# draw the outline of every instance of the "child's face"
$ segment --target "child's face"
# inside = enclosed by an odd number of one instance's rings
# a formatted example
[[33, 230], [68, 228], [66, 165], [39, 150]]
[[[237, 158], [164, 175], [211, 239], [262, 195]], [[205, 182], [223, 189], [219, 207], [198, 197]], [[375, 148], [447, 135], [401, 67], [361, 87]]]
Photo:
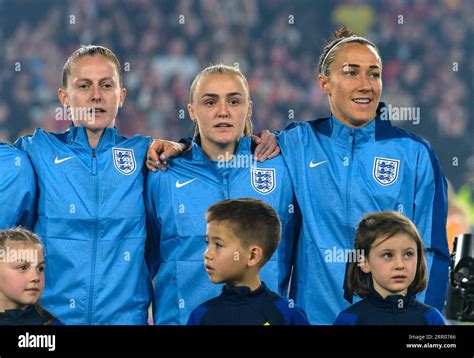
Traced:
[[222, 223], [215, 222], [207, 223], [207, 231], [206, 236], [207, 248], [204, 255], [206, 270], [212, 283], [220, 283], [224, 282], [234, 286], [246, 285], [247, 251], [243, 248], [239, 239], [235, 237], [231, 230]]
[[416, 275], [417, 259], [417, 248], [414, 240], [406, 234], [400, 233], [384, 241], [384, 237], [378, 238], [372, 245], [368, 258], [361, 267], [362, 271], [366, 273], [371, 273], [375, 290], [384, 298], [389, 295], [401, 295], [405, 296], [407, 293], [407, 289], [413, 281]]
[[27, 243], [22, 243], [7, 241], [2, 257], [6, 259], [0, 261], [0, 311], [19, 308], [24, 309], [28, 305], [35, 304], [39, 299], [44, 289], [44, 258], [42, 248], [38, 245]]

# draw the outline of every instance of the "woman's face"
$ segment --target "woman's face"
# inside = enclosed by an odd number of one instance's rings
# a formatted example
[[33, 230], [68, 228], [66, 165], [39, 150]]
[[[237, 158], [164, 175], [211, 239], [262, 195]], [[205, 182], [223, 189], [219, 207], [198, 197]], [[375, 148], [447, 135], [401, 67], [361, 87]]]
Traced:
[[118, 110], [123, 104], [126, 94], [125, 88], [121, 88], [119, 76], [117, 68], [110, 60], [103, 56], [99, 55], [93, 56], [85, 56], [77, 60], [72, 67], [68, 80], [67, 88], [58, 90], [58, 95], [62, 104], [70, 108], [75, 126], [81, 125], [93, 131], [98, 131], [115, 125], [115, 120]]
[[382, 91], [382, 82], [381, 77], [382, 65], [381, 60], [375, 49], [371, 46], [357, 43], [342, 44], [338, 49], [334, 60], [329, 67], [330, 72], [329, 76], [319, 75], [319, 82], [322, 89], [328, 96], [331, 110], [336, 119], [345, 124], [351, 127], [362, 127], [375, 118]]
[[251, 116], [252, 108], [252, 104], [249, 100], [249, 95], [241, 79], [237, 75], [231, 74], [211, 74], [202, 78], [197, 85], [192, 99], [192, 103], [188, 105], [189, 114], [192, 120], [197, 123], [201, 137], [201, 142], [203, 146], [208, 145], [218, 148], [224, 148], [230, 145], [235, 145], [243, 135], [246, 119]]

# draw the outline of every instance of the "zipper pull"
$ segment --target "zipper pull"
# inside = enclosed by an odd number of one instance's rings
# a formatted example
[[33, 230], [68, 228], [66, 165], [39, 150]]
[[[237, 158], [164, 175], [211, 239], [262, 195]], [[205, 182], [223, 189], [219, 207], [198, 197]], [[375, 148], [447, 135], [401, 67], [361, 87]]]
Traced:
[[95, 175], [97, 174], [97, 161], [96, 152], [94, 148], [92, 151], [92, 174]]

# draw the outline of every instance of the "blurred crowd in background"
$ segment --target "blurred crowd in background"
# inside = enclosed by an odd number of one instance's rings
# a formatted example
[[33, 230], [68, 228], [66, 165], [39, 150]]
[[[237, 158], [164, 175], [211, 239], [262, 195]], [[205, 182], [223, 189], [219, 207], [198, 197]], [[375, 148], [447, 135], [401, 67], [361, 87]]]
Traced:
[[253, 120], [257, 131], [262, 129], [279, 130], [294, 120], [309, 120], [329, 115], [329, 107], [326, 97], [316, 84], [317, 62], [325, 42], [339, 26], [346, 25], [358, 34], [368, 37], [379, 47], [383, 62], [383, 101], [399, 107], [416, 107], [420, 109], [420, 121], [399, 121], [394, 124], [429, 140], [435, 149], [454, 193], [458, 194], [462, 216], [472, 215], [472, 204], [474, 172], [473, 74], [474, 2], [469, 0], [382, 0], [378, 1], [250, 0], [64, 0], [0, 0], [0, 141], [13, 142], [19, 135], [31, 133], [38, 126], [54, 131], [66, 129], [69, 122], [54, 120], [59, 104], [56, 94], [61, 84], [62, 67], [68, 56], [82, 44], [99, 44], [111, 48], [117, 55], [122, 64], [127, 97], [125, 105], [119, 112], [118, 126], [125, 135], [139, 133], [173, 140], [193, 135], [193, 127], [186, 111], [190, 84], [195, 75], [205, 66], [219, 62], [239, 66], [249, 80], [254, 108]]

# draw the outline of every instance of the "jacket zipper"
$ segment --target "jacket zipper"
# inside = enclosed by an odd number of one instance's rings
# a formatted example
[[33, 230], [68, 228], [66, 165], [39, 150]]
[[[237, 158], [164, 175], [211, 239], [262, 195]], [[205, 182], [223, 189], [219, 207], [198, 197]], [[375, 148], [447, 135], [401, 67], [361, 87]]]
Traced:
[[222, 177], [222, 181], [224, 188], [224, 195], [225, 199], [229, 199], [229, 191], [228, 180], [228, 176], [229, 175], [225, 174]]
[[95, 272], [96, 265], [97, 243], [98, 237], [99, 215], [99, 196], [98, 187], [97, 164], [97, 158], [95, 149], [93, 149], [91, 154], [92, 158], [92, 171], [94, 186], [94, 217], [93, 240], [92, 254], [91, 271], [91, 275], [89, 289], [88, 311], [87, 320], [87, 324], [90, 325], [92, 324], [92, 318], [94, 302], [94, 294]]
[[348, 233], [348, 237], [350, 238], [352, 233], [351, 232], [351, 227], [350, 214], [351, 212], [350, 207], [351, 197], [351, 193], [352, 187], [351, 189], [352, 169], [353, 154], [354, 138], [354, 129], [351, 128], [349, 132], [349, 147], [350, 151], [349, 156], [349, 161], [348, 176], [346, 182], [346, 222]]

